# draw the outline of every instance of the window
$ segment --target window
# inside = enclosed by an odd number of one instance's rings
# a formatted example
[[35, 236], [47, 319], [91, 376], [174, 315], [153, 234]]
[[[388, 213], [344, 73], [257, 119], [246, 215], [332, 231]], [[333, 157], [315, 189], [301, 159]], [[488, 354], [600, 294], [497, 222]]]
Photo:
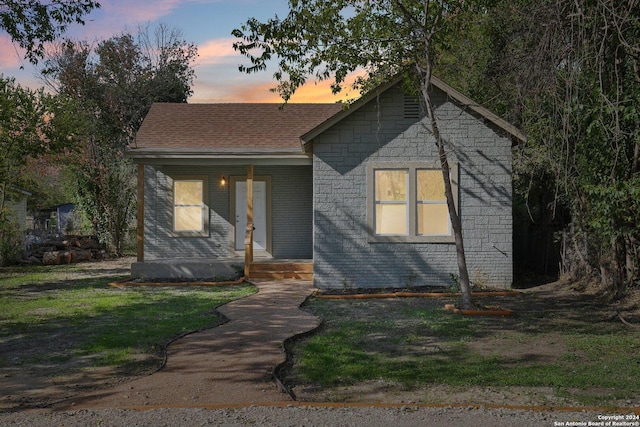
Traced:
[[375, 214], [376, 222], [375, 231], [377, 235], [406, 235], [408, 232], [409, 221], [408, 214], [408, 171], [404, 170], [389, 170], [377, 169], [375, 172], [374, 182], [375, 192]]
[[201, 235], [207, 232], [208, 225], [207, 204], [206, 198], [207, 190], [206, 179], [202, 178], [182, 178], [173, 180], [173, 230], [176, 234], [185, 235]]
[[[370, 163], [368, 173], [368, 185], [369, 189], [368, 214], [370, 230], [370, 241], [425, 242], [453, 242], [453, 234], [447, 206], [441, 169], [438, 162], [411, 162], [403, 163], [393, 162], [385, 163]], [[457, 182], [457, 163], [451, 163], [452, 187], [457, 208], [458, 189]]]
[[418, 169], [416, 172], [417, 234], [420, 235], [451, 235], [450, 218], [446, 200], [444, 182], [441, 170], [429, 169]]

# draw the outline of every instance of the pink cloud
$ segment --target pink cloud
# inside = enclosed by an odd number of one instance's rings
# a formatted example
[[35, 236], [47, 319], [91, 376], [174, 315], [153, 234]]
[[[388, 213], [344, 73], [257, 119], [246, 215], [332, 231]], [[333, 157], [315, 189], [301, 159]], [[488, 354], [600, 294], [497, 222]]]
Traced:
[[[274, 81], [258, 81], [254, 78], [244, 77], [239, 79], [235, 79], [231, 82], [210, 81], [197, 79], [194, 85], [194, 95], [189, 99], [189, 103], [223, 103], [228, 102], [233, 103], [237, 102], [260, 103], [278, 103], [283, 102], [279, 95], [269, 90], [278, 84]], [[349, 90], [337, 95], [332, 94], [329, 82], [309, 82], [298, 90], [289, 102], [296, 103], [332, 103], [358, 97], [358, 94]]]
[[197, 61], [198, 65], [210, 65], [224, 62], [228, 62], [231, 60], [237, 60], [240, 58], [240, 54], [235, 51], [232, 46], [235, 40], [234, 38], [222, 38], [220, 39], [215, 39], [207, 41], [198, 45], [198, 52], [199, 56]]
[[[330, 87], [331, 83], [330, 81], [323, 81], [319, 82], [309, 81], [305, 85], [298, 89], [292, 97], [290, 102], [303, 103], [330, 103], [358, 98], [360, 94], [347, 87], [345, 87], [339, 94], [333, 94]], [[356, 76], [351, 76], [347, 81], [352, 81]]]
[[101, 7], [106, 14], [117, 18], [121, 24], [128, 24], [141, 22], [152, 21], [158, 18], [166, 15], [181, 4], [185, 4], [185, 0], [136, 0], [135, 2], [112, 0], [101, 0]]
[[72, 36], [77, 36], [81, 38], [100, 39], [107, 38], [124, 31], [136, 32], [138, 25], [144, 25], [163, 17], [168, 17], [176, 9], [187, 3], [201, 3], [207, 0], [138, 0], [134, 1], [116, 0], [100, 0], [101, 8], [93, 11], [85, 18], [86, 26], [73, 26]]
[[0, 34], [0, 69], [5, 70], [8, 68], [17, 68], [24, 64], [27, 61], [22, 59], [24, 56], [24, 50], [22, 49], [16, 44], [12, 42], [8, 35], [4, 34]]
[[226, 81], [196, 79], [194, 86], [194, 95], [190, 98], [188, 102], [193, 103], [227, 103], [250, 102], [279, 102], [280, 100], [277, 95], [269, 92], [269, 89], [272, 85], [268, 83], [252, 81], [249, 79], [245, 82], [236, 80], [232, 81]]

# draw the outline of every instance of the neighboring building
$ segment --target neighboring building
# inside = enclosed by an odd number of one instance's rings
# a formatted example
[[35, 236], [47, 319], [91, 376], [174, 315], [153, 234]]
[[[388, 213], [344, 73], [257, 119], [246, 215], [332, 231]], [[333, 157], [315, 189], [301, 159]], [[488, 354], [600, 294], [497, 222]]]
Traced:
[[27, 200], [31, 193], [17, 188], [12, 188], [9, 194], [12, 196], [7, 205], [10, 211], [13, 212], [14, 218], [17, 222], [20, 232], [26, 230], [27, 226]]
[[67, 230], [75, 228], [74, 219], [74, 212], [75, 206], [71, 203], [66, 203], [51, 207], [53, 215], [53, 219], [55, 220], [55, 231], [56, 235], [62, 236], [67, 234]]
[[74, 215], [75, 205], [72, 203], [66, 203], [57, 205], [38, 211], [38, 215], [34, 220], [34, 229], [41, 230], [49, 234], [53, 234], [58, 236], [62, 236], [66, 235], [68, 230], [77, 226], [74, 222]]
[[[247, 214], [253, 207], [255, 267], [250, 265], [251, 276], [259, 277], [258, 264], [266, 260], [312, 265], [315, 284], [319, 288], [395, 287], [452, 284], [452, 275], [457, 275], [456, 250], [443, 193], [443, 179], [433, 138], [416, 97], [404, 94], [398, 79], [375, 90], [347, 108], [334, 104], [153, 104], [128, 155], [139, 164], [139, 262], [132, 266], [132, 276], [150, 278], [204, 278], [219, 275], [221, 265], [244, 263]], [[511, 148], [513, 139], [523, 139], [521, 132], [436, 78], [431, 92], [442, 133], [448, 144], [454, 189], [461, 218], [471, 281], [487, 285], [510, 287], [513, 278]], [[253, 188], [253, 206], [248, 206], [246, 194]], [[296, 277], [295, 273], [281, 273], [279, 277]]]

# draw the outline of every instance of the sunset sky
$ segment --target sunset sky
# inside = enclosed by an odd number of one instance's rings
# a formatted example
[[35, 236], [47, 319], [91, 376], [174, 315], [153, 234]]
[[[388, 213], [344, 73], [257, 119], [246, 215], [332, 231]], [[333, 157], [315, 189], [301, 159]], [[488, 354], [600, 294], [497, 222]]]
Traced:
[[[186, 41], [197, 44], [199, 53], [195, 68], [194, 95], [189, 99], [189, 103], [224, 102], [280, 102], [279, 97], [268, 90], [276, 85], [272, 77], [275, 68], [251, 75], [238, 72], [238, 64], [247, 64], [247, 60], [233, 50], [232, 45], [235, 39], [231, 34], [232, 30], [241, 26], [248, 18], [253, 17], [263, 21], [276, 15], [283, 17], [288, 13], [287, 0], [99, 0], [102, 7], [85, 17], [86, 24], [71, 27], [65, 36], [81, 40], [102, 40], [125, 31], [136, 32], [139, 25], [164, 23], [181, 30]], [[13, 76], [21, 85], [35, 88], [44, 85], [38, 81], [37, 72], [24, 58], [24, 53], [11, 41], [6, 33], [0, 31], [0, 73], [7, 77]], [[291, 102], [334, 102], [340, 99], [331, 94], [327, 84], [310, 83], [292, 98]]]

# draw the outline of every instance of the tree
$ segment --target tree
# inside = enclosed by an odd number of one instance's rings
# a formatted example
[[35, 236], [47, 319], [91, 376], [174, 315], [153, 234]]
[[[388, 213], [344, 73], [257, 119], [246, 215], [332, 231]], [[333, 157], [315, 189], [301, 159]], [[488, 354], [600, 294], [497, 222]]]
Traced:
[[542, 90], [529, 103], [531, 116], [544, 110], [543, 121], [532, 133], [534, 145], [543, 154], [542, 158], [531, 156], [529, 165], [551, 166], [557, 197], [569, 206], [574, 229], [567, 234], [570, 251], [566, 266], [575, 278], [598, 278], [610, 295], [621, 298], [629, 287], [636, 287], [640, 278], [640, 202], [640, 131], [637, 124], [640, 120], [640, 19], [640, 9], [635, 2], [619, 2], [611, 0], [583, 0], [569, 3], [553, 1], [545, 11], [555, 22], [545, 33], [548, 43], [538, 47], [537, 54], [532, 56], [543, 78], [537, 84]]
[[98, 2], [91, 0], [50, 0], [46, 1], [28, 0], [0, 0], [0, 29], [6, 31], [14, 42], [17, 42], [20, 47], [26, 49], [26, 57], [35, 64], [44, 54], [44, 43], [52, 42], [65, 32], [69, 24], [74, 23], [84, 24], [83, 16], [87, 14], [92, 10], [101, 6]]
[[599, 280], [608, 296], [620, 297], [640, 282], [640, 129], [637, 124], [640, 120], [640, 23], [640, 9], [637, 3], [608, 0], [545, 1], [525, 0], [511, 1], [504, 0], [486, 4], [484, 11], [478, 10], [474, 17], [479, 21], [479, 32], [489, 42], [483, 47], [489, 59], [477, 74], [486, 87], [485, 100], [497, 93], [508, 94], [499, 98], [515, 100], [514, 104], [498, 106], [497, 111], [504, 110], [511, 120], [527, 130], [528, 143], [517, 148], [514, 165], [516, 189], [527, 201], [530, 194], [544, 194], [546, 212], [542, 217], [551, 218], [565, 208], [570, 212], [571, 228], [564, 231], [565, 250], [563, 268], [567, 277], [578, 280]]
[[36, 92], [16, 84], [14, 79], [0, 76], [0, 254], [0, 260], [7, 261], [7, 253], [14, 252], [20, 240], [18, 234], [23, 230], [18, 230], [12, 220], [8, 205], [16, 194], [16, 190], [25, 184], [25, 168], [28, 161], [60, 149], [57, 141], [50, 138], [49, 125], [44, 118], [49, 117], [53, 106], [52, 99], [41, 90]]
[[[184, 42], [179, 31], [161, 25], [155, 33], [155, 40], [146, 30], [135, 36], [127, 33], [112, 37], [93, 46], [86, 42], [64, 42], [47, 60], [43, 73], [46, 83], [57, 93], [59, 98], [67, 100], [70, 112], [79, 120], [74, 129], [65, 130], [82, 147], [70, 170], [74, 178], [75, 201], [94, 224], [96, 233], [119, 257], [123, 252], [123, 244], [134, 212], [135, 198], [135, 173], [133, 163], [123, 155], [126, 148], [134, 143], [135, 135], [152, 103], [156, 101], [185, 102], [192, 92], [191, 86], [194, 75], [192, 63], [197, 55], [196, 46]], [[63, 126], [59, 131], [64, 134], [66, 121], [62, 121]]]
[[27, 88], [16, 85], [14, 79], [0, 76], [0, 197], [0, 211], [4, 208], [5, 198], [9, 188], [18, 184], [19, 170], [29, 156], [36, 155], [44, 148], [38, 134], [42, 118], [42, 112], [37, 93]]
[[333, 80], [332, 87], [335, 93], [341, 90], [348, 75], [357, 70], [366, 70], [366, 76], [356, 80], [355, 86], [363, 90], [400, 73], [407, 74], [407, 82], [424, 101], [431, 130], [438, 150], [449, 213], [455, 238], [463, 308], [472, 307], [471, 293], [460, 220], [455, 207], [447, 155], [447, 144], [440, 132], [429, 90], [437, 46], [445, 40], [447, 33], [453, 30], [457, 17], [470, 1], [461, 0], [289, 0], [290, 11], [285, 19], [274, 18], [262, 23], [252, 17], [239, 29], [235, 29], [232, 34], [242, 40], [234, 43], [234, 48], [250, 60], [251, 66], [241, 66], [240, 70], [249, 73], [265, 70], [271, 58], [278, 58], [277, 67], [274, 77], [278, 82], [277, 90], [285, 102], [312, 76], [320, 80]]
[[196, 45], [185, 43], [182, 32], [165, 24], [161, 23], [153, 31], [153, 36], [149, 27], [140, 27], [138, 32], [137, 43], [144, 57], [148, 59], [150, 66], [155, 72], [149, 95], [156, 102], [170, 102], [185, 103], [193, 92], [191, 88], [195, 74], [191, 64], [198, 55]]

